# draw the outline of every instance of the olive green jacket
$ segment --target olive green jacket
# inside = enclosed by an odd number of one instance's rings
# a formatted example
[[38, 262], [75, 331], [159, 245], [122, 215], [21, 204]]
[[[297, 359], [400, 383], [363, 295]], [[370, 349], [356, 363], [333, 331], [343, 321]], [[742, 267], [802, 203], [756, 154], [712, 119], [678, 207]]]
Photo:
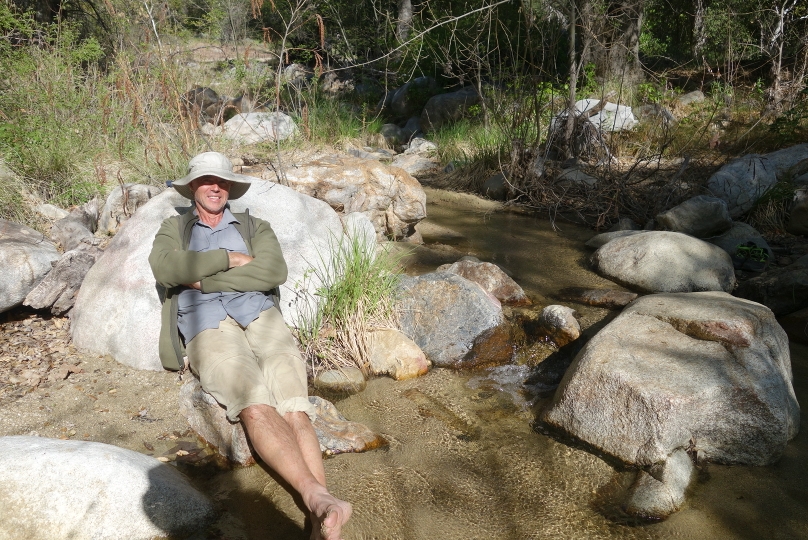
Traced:
[[[180, 215], [164, 220], [155, 238], [149, 258], [149, 262], [158, 285], [158, 291], [162, 305], [162, 318], [159, 345], [160, 359], [165, 369], [179, 370], [184, 367], [184, 347], [177, 325], [178, 297], [185, 284], [200, 282], [202, 292], [245, 292], [258, 291], [277, 294], [277, 287], [287, 280], [287, 267], [277, 238], [268, 222], [251, 216], [249, 212], [233, 214], [240, 221], [235, 225], [245, 242], [249, 255], [255, 259], [244, 266], [229, 268], [229, 258], [226, 250], [221, 249], [204, 252], [188, 251], [193, 225], [199, 220], [190, 207]], [[276, 306], [280, 301], [275, 297]]]

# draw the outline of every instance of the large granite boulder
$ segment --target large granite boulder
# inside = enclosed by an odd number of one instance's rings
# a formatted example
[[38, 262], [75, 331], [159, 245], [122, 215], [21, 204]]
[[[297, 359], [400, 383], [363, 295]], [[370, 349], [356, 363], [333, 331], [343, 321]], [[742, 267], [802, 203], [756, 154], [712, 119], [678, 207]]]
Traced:
[[199, 492], [175, 469], [153, 458], [133, 451], [95, 442], [58, 440], [37, 437], [16, 436], [0, 438], [0, 483], [4, 487], [0, 496], [0, 539], [50, 540], [54, 539], [97, 540], [147, 540], [158, 537], [186, 538], [201, 533], [215, 518], [215, 509], [209, 500]]
[[614, 239], [600, 247], [593, 255], [593, 262], [598, 273], [626, 287], [644, 292], [732, 291], [735, 285], [735, 275], [731, 257], [721, 248], [682, 233], [659, 231], [650, 231], [643, 233]]
[[481, 358], [475, 355], [474, 347], [483, 348], [486, 341], [499, 339], [498, 331], [504, 322], [500, 302], [478, 285], [456, 274], [445, 272], [437, 272], [414, 277], [405, 277], [400, 281], [397, 308], [400, 315], [400, 326], [403, 332], [419, 346], [434, 365], [442, 367], [458, 367], [479, 363], [494, 363], [508, 360], [508, 358]]
[[480, 103], [480, 97], [477, 90], [474, 86], [468, 86], [457, 91], [433, 96], [426, 102], [420, 116], [420, 126], [425, 132], [434, 131], [446, 124], [460, 120], [473, 105]]
[[[224, 408], [216, 402], [215, 398], [203, 390], [197, 378], [190, 376], [180, 389], [179, 400], [179, 413], [186, 417], [191, 428], [223, 457], [234, 463], [241, 465], [250, 465], [256, 463], [259, 458], [248, 441], [241, 422], [234, 423], [229, 421]], [[348, 421], [331, 402], [316, 396], [310, 396], [309, 400], [315, 406], [316, 418], [313, 424], [323, 454], [328, 455], [355, 452], [363, 452], [382, 446], [386, 441], [361, 423]]]
[[437, 270], [456, 274], [476, 283], [503, 303], [511, 305], [527, 305], [531, 303], [522, 288], [500, 268], [492, 263], [464, 258], [450, 265], [448, 264], [439, 266]]
[[0, 275], [0, 312], [10, 309], [22, 303], [27, 294], [41, 281], [52, 268], [52, 264], [59, 260], [60, 256], [54, 243], [35, 230], [0, 218], [0, 268], [4, 268]]
[[287, 139], [296, 135], [299, 131], [294, 121], [291, 117], [280, 111], [274, 112], [254, 112], [237, 114], [228, 120], [221, 128], [223, 136], [239, 144], [247, 145], [265, 141], [277, 141]]
[[380, 239], [389, 237], [401, 239], [414, 233], [414, 225], [426, 217], [426, 196], [419, 182], [403, 170], [385, 165], [377, 161], [334, 156], [298, 166], [286, 171], [286, 178], [290, 187], [301, 193], [323, 200], [339, 213], [362, 212], [371, 220]]
[[708, 179], [707, 187], [713, 195], [725, 201], [731, 216], [735, 219], [750, 210], [755, 204], [777, 181], [777, 171], [775, 163], [766, 156], [755, 154], [749, 154], [726, 164]]
[[584, 346], [565, 375], [548, 409], [540, 416], [544, 422], [629, 465], [640, 468], [662, 483], [655, 483], [642, 473], [629, 496], [633, 512], [660, 518], [679, 507], [693, 468], [679, 462], [686, 452], [698, 459], [728, 464], [766, 465], [776, 462], [799, 429], [799, 407], [792, 386], [792, 375], [787, 336], [766, 307], [719, 292], [654, 294], [637, 299]]
[[[158, 339], [161, 321], [158, 291], [148, 260], [154, 237], [164, 219], [177, 214], [177, 208], [187, 208], [191, 203], [172, 189], [167, 189], [140, 208], [123, 226], [85, 278], [71, 313], [71, 327], [73, 342], [79, 349], [98, 354], [108, 354], [122, 363], [141, 369], [162, 370], [158, 352]], [[281, 286], [281, 310], [287, 323], [294, 326], [306, 313], [311, 313], [317, 299], [315, 292], [322, 285], [311, 268], [330, 267], [333, 247], [344, 239], [343, 227], [336, 213], [325, 203], [274, 183], [253, 179], [253, 185], [243, 197], [230, 203], [234, 213], [249, 208], [250, 214], [269, 221], [281, 244], [289, 271], [287, 282]]]
[[655, 222], [665, 230], [684, 233], [699, 238], [705, 238], [720, 234], [731, 228], [733, 222], [728, 210], [726, 202], [718, 198], [701, 195], [691, 198], [672, 208], [655, 216]]
[[720, 292], [653, 294], [636, 300], [585, 345], [569, 369], [542, 420], [629, 464], [646, 468], [666, 461], [675, 450], [682, 449], [697, 453], [700, 459], [729, 464], [767, 465], [776, 462], [799, 429], [799, 407], [792, 386], [792, 375], [787, 336], [767, 307]]

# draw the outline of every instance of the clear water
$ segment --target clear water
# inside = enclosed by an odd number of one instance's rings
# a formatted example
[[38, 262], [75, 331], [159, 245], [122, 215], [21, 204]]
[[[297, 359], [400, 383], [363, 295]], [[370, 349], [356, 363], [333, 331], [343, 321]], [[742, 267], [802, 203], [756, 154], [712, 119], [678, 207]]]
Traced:
[[[808, 426], [803, 418], [800, 433], [788, 446], [781, 462], [769, 467], [733, 467], [706, 465], [692, 489], [685, 507], [664, 522], [642, 523], [626, 521], [611, 499], [630, 479], [630, 472], [616, 471], [600, 458], [540, 434], [532, 428], [537, 412], [547, 401], [528, 404], [519, 389], [526, 367], [507, 366], [485, 371], [462, 373], [438, 369], [419, 379], [399, 382], [388, 379], [371, 380], [366, 391], [336, 403], [342, 413], [386, 436], [389, 447], [363, 454], [341, 455], [325, 461], [331, 490], [354, 504], [354, 516], [345, 532], [345, 539], [657, 539], [808, 539]], [[453, 240], [454, 248], [503, 265], [540, 305], [553, 302], [555, 291], [568, 286], [614, 287], [588, 270], [588, 250], [582, 245], [593, 233], [567, 224], [554, 233], [548, 222], [510, 213], [487, 213], [449, 204], [429, 204], [429, 220], [462, 233], [466, 238]], [[226, 510], [218, 526], [222, 538], [278, 539], [305, 538], [303, 514], [287, 491], [262, 467], [252, 467], [213, 475], [204, 487]], [[792, 360], [796, 391], [799, 402], [808, 404], [808, 347], [792, 345]], [[604, 310], [581, 308], [592, 325], [604, 317]]]

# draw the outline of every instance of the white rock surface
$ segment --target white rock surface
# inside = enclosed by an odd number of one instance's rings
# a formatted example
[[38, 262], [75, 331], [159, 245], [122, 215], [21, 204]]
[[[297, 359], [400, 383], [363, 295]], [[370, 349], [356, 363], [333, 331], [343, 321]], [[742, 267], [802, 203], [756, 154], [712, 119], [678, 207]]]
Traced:
[[652, 474], [643, 470], [639, 472], [634, 484], [630, 488], [625, 509], [627, 513], [643, 518], [662, 519], [680, 509], [685, 500], [685, 492], [695, 474], [695, 468], [687, 452], [683, 449], [678, 449], [662, 464], [651, 468]]
[[714, 196], [724, 200], [727, 204], [731, 217], [737, 218], [752, 208], [757, 201], [761, 197], [777, 182], [776, 167], [775, 162], [767, 157], [756, 154], [749, 154], [728, 163], [710, 177], [707, 183], [707, 187]]
[[390, 237], [399, 239], [410, 235], [415, 224], [426, 217], [426, 196], [419, 182], [403, 170], [374, 161], [348, 157], [330, 156], [287, 170], [286, 177], [291, 187], [301, 193], [323, 200], [340, 213], [363, 212], [373, 224], [379, 238]]
[[122, 223], [130, 218], [138, 208], [162, 191], [162, 187], [139, 184], [127, 184], [114, 188], [108, 196], [99, 217], [98, 230], [107, 234], [115, 234]]
[[799, 429], [799, 407], [793, 390], [788, 338], [770, 310], [764, 306], [719, 292], [648, 295], [637, 299], [584, 346], [565, 375], [543, 420], [625, 463], [646, 468], [665, 462], [675, 450], [684, 449], [697, 452], [705, 460], [729, 464], [767, 465], [776, 462]]
[[95, 442], [58, 440], [35, 437], [16, 436], [0, 438], [0, 483], [3, 487], [0, 497], [0, 539], [51, 540], [55, 539], [94, 540], [145, 540], [168, 536], [183, 538], [203, 529], [215, 519], [214, 508], [208, 499], [194, 488], [177, 470], [153, 458], [133, 451]]
[[[148, 263], [154, 237], [163, 219], [177, 214], [176, 208], [187, 208], [191, 203], [171, 189], [167, 189], [145, 205], [123, 225], [102, 256], [86, 276], [71, 314], [72, 340], [79, 349], [98, 354], [108, 354], [123, 363], [139, 369], [162, 370], [158, 352], [158, 339], [160, 327], [160, 307], [155, 280]], [[338, 216], [327, 204], [283, 186], [253, 178], [253, 185], [243, 197], [232, 202], [231, 209], [238, 213], [249, 207], [251, 214], [270, 222], [281, 244], [289, 271], [287, 282], [281, 286], [281, 309], [287, 324], [295, 325], [306, 314], [312, 313], [317, 298], [314, 293], [322, 283], [308, 269], [330, 264], [332, 247], [344, 239], [343, 228]]]
[[52, 265], [61, 257], [55, 245], [45, 236], [31, 228], [5, 220], [0, 219], [0, 267], [4, 269], [0, 273], [0, 313], [22, 303], [27, 294], [51, 271]]
[[271, 141], [284, 140], [293, 136], [299, 131], [292, 118], [281, 112], [254, 112], [237, 114], [223, 125], [223, 135], [227, 138], [231, 139], [240, 144], [252, 144], [264, 141]]
[[735, 276], [732, 260], [728, 253], [716, 246], [682, 233], [659, 231], [650, 231], [644, 233], [621, 237], [610, 241], [598, 249], [593, 256], [593, 262], [598, 273], [629, 288], [645, 292], [732, 291], [735, 285]]

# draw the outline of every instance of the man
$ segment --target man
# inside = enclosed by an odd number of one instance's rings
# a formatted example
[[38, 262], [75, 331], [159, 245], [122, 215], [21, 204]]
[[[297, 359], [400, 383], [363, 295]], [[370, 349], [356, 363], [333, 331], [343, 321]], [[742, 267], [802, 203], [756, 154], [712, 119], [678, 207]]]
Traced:
[[306, 369], [293, 338], [269, 292], [287, 280], [287, 268], [277, 239], [269, 224], [246, 213], [235, 215], [229, 211], [228, 200], [240, 198], [250, 187], [248, 178], [232, 172], [231, 162], [223, 154], [207, 151], [190, 160], [188, 175], [172, 184], [178, 192], [194, 202], [186, 213], [165, 220], [155, 238], [149, 261], [157, 282], [165, 288], [160, 346], [161, 361], [167, 369], [184, 369], [183, 339], [189, 368], [200, 380], [202, 387], [224, 406], [231, 421], [241, 421], [254, 448], [262, 459], [299, 493], [310, 513], [313, 539], [340, 540], [342, 527], [352, 514], [351, 505], [332, 496], [326, 488], [325, 475], [319, 443], [311, 423], [316, 412], [307, 397]]

